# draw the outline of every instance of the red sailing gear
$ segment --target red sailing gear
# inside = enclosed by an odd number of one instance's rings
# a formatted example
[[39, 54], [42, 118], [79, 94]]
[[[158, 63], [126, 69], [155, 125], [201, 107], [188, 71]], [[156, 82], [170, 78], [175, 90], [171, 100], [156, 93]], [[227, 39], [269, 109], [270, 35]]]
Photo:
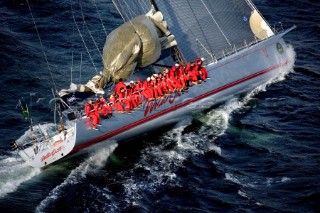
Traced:
[[160, 83], [158, 83], [161, 88], [161, 89], [164, 94], [168, 94], [168, 90], [167, 85], [165, 78], [166, 77], [162, 77], [161, 81], [158, 82]]
[[104, 97], [102, 95], [99, 100], [100, 100], [100, 104], [103, 106], [105, 103], [106, 105], [106, 101]]
[[206, 81], [207, 77], [208, 79], [208, 74], [206, 69], [207, 68], [203, 67], [201, 69], [202, 76], [202, 80], [205, 81]]
[[168, 78], [167, 77], [166, 81], [169, 92], [172, 93], [174, 92], [175, 88], [172, 81]]
[[150, 81], [146, 81], [148, 80], [144, 81], [143, 85], [144, 91], [142, 94], [146, 97], [144, 98], [148, 98], [146, 99], [149, 100], [153, 98], [154, 98], [153, 89], [151, 84]]
[[189, 80], [193, 82], [196, 81], [198, 81], [198, 77], [195, 71], [196, 70], [193, 70], [189, 72]]
[[98, 112], [99, 111], [100, 103], [101, 102], [96, 101], [94, 105], [94, 109], [92, 113], [94, 113], [94, 114], [97, 118], [97, 124], [100, 124], [100, 116]]
[[107, 116], [108, 112], [108, 110], [106, 106], [108, 105], [104, 104], [99, 111], [99, 114], [100, 112], [103, 116]]
[[120, 81], [121, 82], [118, 82], [114, 89], [114, 90], [117, 94], [121, 93], [121, 90], [126, 88], [126, 84], [124, 82]]
[[85, 105], [85, 113], [88, 118], [91, 111], [92, 109], [93, 111], [93, 106], [91, 104], [87, 103]]
[[126, 112], [130, 112], [132, 110], [132, 106], [131, 101], [129, 97], [127, 97], [127, 98], [123, 100], [124, 105], [125, 103], [125, 108]]
[[177, 74], [177, 70], [179, 69], [179, 66], [176, 66], [176, 65], [172, 67], [169, 71], [169, 77], [171, 78], [175, 78]]
[[98, 113], [95, 111], [93, 106], [91, 105], [93, 104], [86, 103], [85, 108], [85, 112], [87, 117], [88, 117], [92, 120], [93, 128], [96, 128], [97, 124], [99, 124], [99, 117], [100, 117]]
[[177, 74], [176, 77], [179, 78], [182, 74], [183, 76], [184, 71], [184, 67], [183, 66], [179, 66], [176, 73]]
[[121, 112], [121, 113], [124, 112], [124, 108], [119, 100], [116, 100], [114, 106], [116, 111]]
[[180, 80], [179, 78], [182, 89], [186, 89], [186, 85], [185, 76], [183, 73], [181, 76], [180, 74]]
[[163, 92], [161, 90], [160, 85], [159, 87], [156, 80], [152, 80], [151, 85], [153, 90], [154, 98], [158, 99], [160, 95], [161, 98], [163, 96]]

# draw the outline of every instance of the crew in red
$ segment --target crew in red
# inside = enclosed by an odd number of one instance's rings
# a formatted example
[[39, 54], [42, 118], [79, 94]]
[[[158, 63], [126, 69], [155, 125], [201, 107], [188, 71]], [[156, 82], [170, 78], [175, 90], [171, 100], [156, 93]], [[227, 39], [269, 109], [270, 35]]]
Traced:
[[107, 103], [103, 96], [101, 95], [99, 100], [100, 102], [100, 104], [99, 113], [103, 115], [105, 117], [103, 118], [107, 118], [111, 116], [112, 114], [112, 107], [108, 104]]
[[124, 113], [124, 108], [121, 102], [117, 97], [115, 100], [115, 105], [114, 103], [115, 110], [119, 112], [120, 113]]
[[88, 100], [88, 101], [85, 105], [85, 112], [86, 116], [90, 118], [92, 120], [93, 128], [94, 129], [96, 129], [97, 125], [99, 125], [99, 115], [97, 116], [95, 112], [94, 107], [92, 103], [92, 100]]
[[138, 103], [138, 105], [142, 105], [141, 104], [142, 101], [140, 97], [141, 87], [139, 83], [139, 79], [140, 80], [139, 78], [137, 82], [136, 81], [133, 89], [133, 94], [134, 94], [136, 99]]
[[201, 59], [197, 61], [198, 69], [201, 76], [201, 79], [204, 81], [206, 81], [207, 77], [208, 79], [208, 74], [206, 68], [202, 66], [205, 59], [203, 58], [201, 58]]
[[206, 68], [202, 66], [205, 58], [197, 58], [195, 62], [191, 62], [184, 67], [179, 64], [175, 64], [170, 70], [166, 68], [158, 74], [154, 74], [143, 82], [142, 83], [139, 77], [136, 82], [131, 81], [127, 87], [121, 78], [114, 89], [114, 93], [109, 97], [109, 105], [101, 95], [93, 107], [88, 101], [85, 110], [87, 116], [94, 120], [94, 127], [99, 124], [99, 113], [107, 117], [112, 114], [112, 104], [116, 111], [123, 113], [124, 111], [129, 112], [139, 107], [142, 103], [143, 96], [147, 102], [159, 98], [164, 98], [164, 95], [178, 91], [186, 90], [190, 86], [193, 84], [197, 84], [202, 81], [206, 81], [208, 74]]
[[176, 65], [172, 67], [169, 71], [169, 77], [171, 78], [175, 78], [177, 75], [177, 71], [178, 73], [179, 67], [181, 65], [178, 64], [174, 64]]
[[117, 84], [114, 89], [114, 91], [118, 94], [122, 92], [125, 92], [123, 91], [126, 87], [126, 85], [123, 81], [122, 78], [120, 78], [118, 83]]
[[133, 109], [134, 107], [135, 109], [135, 103], [133, 99], [133, 98], [132, 94], [131, 96], [130, 85], [128, 85], [125, 92], [125, 96], [123, 100], [124, 105], [125, 103], [125, 109], [127, 113], [128, 111], [128, 113], [132, 111]]
[[194, 63], [192, 62], [191, 62], [189, 67], [188, 68], [189, 80], [190, 80], [192, 84], [198, 84], [198, 75], [197, 77], [198, 70], [197, 72], [196, 67]]
[[94, 108], [93, 112], [98, 119], [98, 121], [97, 125], [100, 125], [100, 117], [99, 113], [100, 105], [100, 101], [101, 100], [97, 99], [93, 107]]
[[151, 83], [150, 79], [151, 80], [149, 76], [146, 81], [143, 82], [143, 88], [144, 90], [142, 94], [143, 94], [146, 99], [150, 101], [153, 100], [154, 100], [153, 88], [152, 87]]

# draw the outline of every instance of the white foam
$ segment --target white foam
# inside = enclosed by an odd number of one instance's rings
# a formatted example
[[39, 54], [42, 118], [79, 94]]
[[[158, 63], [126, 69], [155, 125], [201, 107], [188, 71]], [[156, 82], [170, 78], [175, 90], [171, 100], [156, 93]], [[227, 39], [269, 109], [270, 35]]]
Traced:
[[225, 173], [225, 179], [242, 186], [247, 187], [254, 188], [256, 187], [256, 183], [251, 180], [252, 179], [251, 177], [247, 178], [249, 177], [241, 177], [240, 175], [238, 176], [235, 175], [230, 173]]
[[[147, 171], [146, 177], [142, 179], [139, 175], [138, 178], [134, 176], [128, 178], [123, 184], [125, 190], [124, 199], [128, 204], [134, 205], [138, 204], [142, 195], [141, 191], [147, 190], [149, 192], [153, 193], [164, 186], [179, 185], [179, 180], [176, 175], [176, 169], [184, 166], [183, 162], [191, 156], [201, 154], [211, 149], [221, 156], [222, 152], [221, 148], [210, 141], [206, 140], [208, 133], [214, 139], [224, 134], [228, 126], [231, 115], [236, 111], [244, 108], [247, 103], [259, 92], [266, 90], [266, 86], [271, 83], [281, 80], [283, 78], [278, 78], [277, 80], [273, 80], [257, 88], [249, 93], [242, 99], [233, 99], [216, 109], [211, 110], [206, 116], [207, 119], [202, 119], [204, 124], [199, 130], [189, 133], [184, 132], [187, 126], [191, 124], [191, 119], [186, 119], [180, 122], [172, 129], [163, 135], [162, 140], [177, 143], [171, 150], [162, 149], [163, 145], [157, 146], [152, 146], [145, 149], [142, 153], [140, 161], [134, 166], [137, 168], [142, 168]], [[238, 177], [230, 173], [225, 173], [225, 179], [246, 187], [256, 187], [246, 178]], [[239, 190], [239, 195], [248, 198], [248, 197], [243, 191]]]
[[282, 177], [281, 180], [282, 184], [283, 183], [291, 181], [291, 179], [287, 177]]
[[266, 183], [266, 184], [269, 188], [271, 186], [273, 182], [273, 178], [267, 178]]
[[225, 179], [228, 180], [229, 180], [234, 183], [241, 185], [240, 181], [233, 175], [229, 173], [226, 173], [225, 175]]
[[[42, 169], [34, 168], [30, 167], [26, 162], [22, 162], [22, 159], [19, 160], [15, 157], [17, 153], [12, 152], [11, 155], [4, 158], [0, 160], [0, 198], [5, 197], [9, 193], [16, 191], [19, 186], [23, 183], [29, 180], [40, 173]], [[49, 134], [53, 134], [52, 132], [54, 124], [50, 123], [46, 123], [48, 124], [37, 125], [33, 127], [34, 133], [37, 136], [41, 137], [44, 132]], [[19, 144], [23, 144], [28, 141], [30, 141], [30, 130], [28, 129], [24, 133], [16, 142]]]
[[86, 160], [82, 163], [70, 173], [68, 177], [59, 185], [54, 188], [45, 199], [41, 201], [41, 202], [36, 208], [36, 212], [44, 212], [46, 206], [53, 202], [64, 192], [64, 188], [69, 185], [74, 185], [78, 183], [83, 181], [88, 173], [93, 173], [97, 171], [102, 167], [104, 166], [110, 154], [114, 151], [117, 146], [117, 142], [110, 142], [110, 144], [106, 147], [94, 153]]
[[238, 190], [238, 194], [242, 197], [249, 199], [248, 195], [244, 192], [240, 190]]
[[209, 146], [209, 150], [212, 150], [216, 152], [214, 153], [217, 153], [220, 157], [222, 154], [222, 152], [220, 147], [213, 144], [210, 144]]
[[237, 112], [237, 110], [245, 108], [245, 106], [254, 96], [263, 91], [266, 91], [267, 86], [274, 83], [284, 80], [286, 75], [291, 72], [293, 72], [293, 68], [295, 60], [295, 52], [292, 46], [290, 44], [286, 53], [289, 60], [288, 64], [280, 68], [280, 72], [276, 72], [277, 74], [267, 82], [257, 87], [248, 93], [246, 95], [242, 100], [235, 98], [230, 100], [225, 104], [216, 109], [214, 109], [207, 114], [208, 118], [207, 122], [205, 122], [206, 125], [212, 127], [210, 130], [204, 126], [200, 129], [206, 134], [210, 131], [209, 133], [215, 135], [214, 139], [219, 136], [224, 134], [226, 129], [228, 128], [229, 120], [232, 113]]
[[162, 138], [163, 140], [173, 142], [177, 145], [172, 149], [169, 150], [163, 149], [162, 145], [158, 146], [150, 146], [144, 150], [141, 156], [140, 162], [136, 164], [135, 168], [142, 168], [148, 172], [146, 177], [142, 179], [140, 177], [136, 179], [135, 176], [127, 179], [123, 184], [125, 191], [124, 195], [124, 199], [128, 204], [133, 205], [137, 205], [142, 197], [141, 196], [141, 191], [147, 190], [152, 193], [165, 186], [179, 185], [177, 180], [176, 169], [181, 167], [186, 158], [192, 153], [195, 148], [191, 142], [190, 144], [186, 134], [183, 134], [183, 132], [187, 126], [191, 124], [192, 118], [186, 118], [180, 122], [172, 129], [166, 133]]
[[5, 158], [0, 161], [0, 198], [4, 197], [9, 193], [16, 191], [19, 186], [23, 183], [29, 180], [33, 177], [39, 174], [42, 171], [39, 169], [33, 168], [28, 165], [27, 163], [23, 163], [19, 161], [14, 157], [8, 156], [10, 157]]

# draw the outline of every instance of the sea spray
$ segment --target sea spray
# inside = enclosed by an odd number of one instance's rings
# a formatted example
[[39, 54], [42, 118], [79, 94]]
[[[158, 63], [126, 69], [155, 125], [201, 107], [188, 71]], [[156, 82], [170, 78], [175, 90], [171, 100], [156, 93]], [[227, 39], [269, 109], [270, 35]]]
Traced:
[[11, 155], [4, 159], [0, 160], [0, 198], [4, 197], [9, 193], [16, 191], [19, 186], [23, 183], [29, 180], [40, 173], [42, 171], [39, 169], [30, 167], [27, 163], [19, 161], [12, 152]]
[[104, 166], [110, 154], [114, 151], [118, 144], [114, 141], [110, 141], [109, 145], [107, 147], [103, 148], [98, 151], [94, 152], [89, 158], [82, 163], [70, 173], [68, 177], [59, 185], [54, 188], [45, 199], [41, 201], [41, 202], [37, 207], [35, 211], [38, 212], [44, 212], [47, 206], [48, 206], [61, 196], [61, 195], [68, 186], [77, 184], [84, 181], [88, 173], [94, 173]]

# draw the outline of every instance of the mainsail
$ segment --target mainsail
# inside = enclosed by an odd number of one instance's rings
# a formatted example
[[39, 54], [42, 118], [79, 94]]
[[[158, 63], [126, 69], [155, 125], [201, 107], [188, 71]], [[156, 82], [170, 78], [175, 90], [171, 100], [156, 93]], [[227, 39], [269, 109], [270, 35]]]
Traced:
[[197, 57], [201, 56], [206, 58], [208, 63], [212, 62], [223, 57], [227, 53], [253, 43], [257, 40], [266, 38], [274, 34], [265, 20], [265, 25], [263, 30], [267, 30], [266, 36], [257, 36], [252, 30], [250, 26], [250, 17], [254, 12], [260, 14], [250, 0], [163, 0], [159, 1], [139, 0], [112, 0], [124, 20], [127, 21], [138, 15], [147, 13], [150, 9], [153, 3], [162, 13], [170, 31], [175, 37], [179, 47], [184, 56], [187, 61], [192, 61]]

